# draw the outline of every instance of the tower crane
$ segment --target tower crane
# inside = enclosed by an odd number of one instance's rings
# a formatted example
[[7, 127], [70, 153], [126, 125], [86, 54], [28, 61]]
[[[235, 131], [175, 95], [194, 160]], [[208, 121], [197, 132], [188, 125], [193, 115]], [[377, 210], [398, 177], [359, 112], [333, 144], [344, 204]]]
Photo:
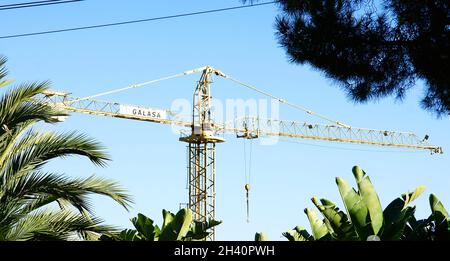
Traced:
[[[188, 207], [193, 211], [194, 221], [208, 221], [215, 218], [215, 201], [216, 197], [215, 188], [215, 145], [226, 141], [221, 134], [228, 133], [235, 133], [237, 138], [253, 139], [265, 136], [272, 136], [346, 143], [351, 143], [422, 150], [428, 150], [432, 153], [442, 153], [442, 148], [428, 144], [428, 135], [421, 139], [413, 133], [359, 128], [355, 128], [340, 122], [331, 120], [310, 110], [293, 104], [237, 80], [209, 66], [199, 68], [151, 81], [82, 98], [73, 97], [70, 93], [49, 90], [39, 97], [39, 101], [64, 111], [158, 123], [184, 127], [190, 130], [188, 134], [182, 134], [178, 140], [187, 143], [188, 157]], [[232, 123], [223, 123], [215, 122], [211, 116], [211, 85], [213, 76], [225, 78], [288, 105], [329, 121], [333, 124], [321, 124], [271, 119], [263, 119], [256, 117], [247, 117], [239, 119]], [[202, 73], [194, 92], [192, 117], [190, 121], [183, 120], [170, 110], [123, 104], [95, 99], [97, 97], [134, 88], [138, 88], [145, 85], [194, 73]], [[213, 228], [208, 239], [213, 241], [215, 236]]]

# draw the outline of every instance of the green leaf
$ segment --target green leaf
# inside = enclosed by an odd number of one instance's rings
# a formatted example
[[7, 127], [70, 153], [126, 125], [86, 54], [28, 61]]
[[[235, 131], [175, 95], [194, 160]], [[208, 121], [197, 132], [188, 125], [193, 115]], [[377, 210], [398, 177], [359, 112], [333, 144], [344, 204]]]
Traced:
[[[159, 239], [161, 241], [178, 241], [183, 240], [189, 231], [192, 220], [192, 213], [188, 208], [183, 208], [176, 214], [172, 221], [164, 226]], [[170, 218], [173, 216], [169, 215], [164, 215], [166, 216]]]
[[173, 220], [174, 218], [174, 214], [169, 211], [168, 211], [164, 209], [162, 211], [163, 217], [163, 221], [162, 230], [165, 230], [166, 226], [167, 228]]
[[0, 81], [0, 88], [4, 87], [12, 83], [14, 80], [4, 80]]
[[[68, 115], [43, 102], [40, 98], [49, 88], [49, 81], [23, 84], [5, 91], [0, 98], [0, 240], [69, 240], [73, 239], [98, 240], [101, 234], [106, 238], [113, 239], [119, 233], [115, 227], [103, 225], [101, 220], [94, 216], [89, 212], [91, 205], [88, 195], [104, 195], [113, 199], [127, 209], [132, 200], [117, 183], [107, 179], [92, 176], [88, 178], [71, 178], [61, 174], [43, 173], [38, 171], [53, 159], [77, 155], [90, 159], [92, 163], [101, 166], [105, 165], [108, 157], [103, 148], [99, 143], [83, 134], [72, 132], [65, 134], [58, 134], [53, 132], [33, 131], [32, 127], [37, 123], [56, 123], [58, 116]], [[0, 87], [10, 83], [7, 78], [7, 71], [4, 66], [6, 59], [0, 55]], [[45, 207], [52, 204], [60, 206], [53, 211], [46, 211]], [[77, 213], [67, 210], [78, 209]]]
[[[415, 211], [415, 207], [407, 207], [394, 214], [389, 214], [386, 220], [385, 226], [381, 238], [384, 240], [401, 240], [405, 233], [405, 229], [409, 221], [414, 217]], [[392, 210], [389, 207], [385, 209], [385, 213], [393, 211], [395, 212], [398, 210]], [[396, 205], [397, 203], [392, 202]]]
[[141, 241], [144, 239], [138, 235], [138, 231], [130, 229], [127, 229], [122, 231], [121, 232], [118, 237], [122, 241]]
[[383, 225], [383, 212], [381, 204], [377, 194], [374, 187], [369, 178], [366, 174], [359, 166], [354, 166], [352, 171], [357, 182], [361, 198], [362, 198], [366, 206], [369, 213], [370, 219], [370, 223], [373, 229], [374, 234], [377, 235], [382, 227]]
[[[433, 213], [433, 214], [440, 213], [443, 219], [447, 220], [449, 220], [449, 215], [447, 211], [440, 200], [433, 194], [430, 194], [429, 200], [431, 209]], [[442, 220], [442, 221], [443, 222], [445, 220]]]
[[261, 233], [256, 233], [255, 236], [255, 241], [269, 241], [268, 236], [263, 232], [259, 232]]
[[300, 226], [296, 226], [295, 228], [286, 232], [282, 233], [282, 235], [290, 241], [313, 241], [314, 239], [314, 237], [309, 234], [304, 228]]
[[143, 237], [148, 241], [155, 241], [159, 236], [159, 229], [158, 227], [153, 225], [153, 220], [140, 213], [139, 213], [137, 217], [133, 218], [131, 221], [136, 229], [139, 233]]
[[309, 234], [307, 230], [301, 226], [297, 226], [294, 228], [296, 232], [300, 234], [301, 236], [309, 241], [310, 241], [314, 240], [313, 236]]
[[211, 219], [207, 222], [206, 228], [208, 229], [216, 226], [222, 223], [222, 221]]
[[429, 198], [430, 204], [432, 210], [432, 214], [430, 218], [435, 221], [434, 235], [434, 239], [438, 241], [450, 241], [450, 222], [449, 215], [447, 211], [440, 200], [433, 194], [431, 194]]
[[342, 240], [355, 240], [357, 237], [353, 226], [348, 219], [347, 215], [342, 211], [337, 208], [334, 203], [326, 199], [320, 199], [320, 204], [316, 197], [312, 199], [314, 204], [319, 210], [322, 214], [327, 222], [326, 222], [331, 229], [332, 235], [335, 239]]
[[399, 240], [404, 235], [404, 231], [408, 222], [414, 217], [415, 209], [407, 206], [409, 204], [419, 196], [425, 191], [425, 186], [419, 186], [412, 192], [402, 194], [401, 198], [398, 198], [394, 200], [387, 206], [383, 212], [384, 220], [384, 225], [383, 232], [381, 236], [382, 240]]
[[176, 233], [176, 240], [182, 240], [185, 236], [189, 230], [189, 228], [191, 224], [193, 219], [191, 210], [185, 208], [183, 209], [182, 209], [176, 214], [174, 219], [172, 223], [172, 229], [177, 232]]
[[336, 182], [338, 186], [340, 194], [346, 208], [348, 216], [350, 217], [350, 220], [354, 227], [359, 239], [362, 240], [366, 240], [367, 237], [373, 234], [373, 232], [369, 222], [369, 217], [368, 210], [364, 202], [361, 197], [354, 189], [350, 187], [346, 181], [339, 177], [337, 177]]
[[413, 201], [419, 197], [426, 189], [426, 187], [424, 186], [418, 186], [413, 192], [409, 192], [409, 193], [402, 194], [402, 198], [404, 201], [404, 209], [408, 205]]
[[194, 222], [186, 236], [186, 238], [197, 240], [201, 240], [206, 238], [210, 233], [208, 230], [222, 223], [221, 221], [213, 220], [209, 220], [208, 222], [194, 221]]
[[324, 222], [318, 218], [316, 212], [313, 210], [311, 210], [308, 208], [305, 209], [305, 214], [306, 214], [310, 223], [311, 228], [313, 236], [315, 240], [319, 240], [329, 235], [329, 232]]

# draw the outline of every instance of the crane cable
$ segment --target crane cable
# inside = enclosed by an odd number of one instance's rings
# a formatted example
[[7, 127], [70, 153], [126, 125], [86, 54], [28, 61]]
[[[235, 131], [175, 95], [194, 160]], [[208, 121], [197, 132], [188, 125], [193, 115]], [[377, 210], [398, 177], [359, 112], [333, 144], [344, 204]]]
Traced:
[[343, 127], [350, 128], [352, 127], [348, 125], [338, 121], [334, 120], [322, 115], [312, 111], [302, 106], [297, 105], [289, 102], [286, 100], [268, 93], [248, 84], [242, 82], [231, 77], [227, 75], [223, 75], [222, 77], [252, 90], [259, 93], [269, 97], [273, 99], [277, 100], [281, 103], [285, 104], [294, 108], [305, 112], [311, 115], [318, 117], [327, 121], [332, 122]]
[[253, 139], [250, 139], [249, 158], [248, 169], [247, 166], [247, 159], [246, 144], [246, 140], [248, 139], [244, 139], [243, 143], [244, 145], [244, 169], [245, 181], [245, 185], [244, 187], [246, 191], [246, 205], [247, 223], [251, 222], [250, 221], [249, 216], [249, 195], [251, 187], [250, 185], [251, 181], [251, 176], [252, 156], [252, 147]]
[[[334, 120], [301, 106], [291, 103], [286, 100], [259, 89], [251, 85], [244, 83], [219, 71], [214, 69], [218, 75], [222, 77], [238, 84], [254, 91], [269, 97], [289, 106], [325, 120], [347, 128], [351, 128], [351, 126], [338, 121]], [[121, 88], [115, 89], [108, 91], [85, 97], [76, 99], [71, 102], [76, 102], [90, 99], [106, 95], [120, 92], [135, 88], [139, 88], [147, 85], [170, 79], [176, 78], [187, 75], [203, 71], [209, 66], [205, 66], [199, 68], [187, 71], [173, 75], [164, 77], [154, 80], [147, 81], [142, 83], [134, 84]]]
[[144, 82], [136, 84], [129, 85], [125, 87], [111, 90], [93, 95], [76, 99], [71, 102], [76, 102], [90, 99], [111, 94], [125, 91], [130, 89], [143, 87], [147, 85], [171, 79], [176, 78], [183, 76], [188, 75], [202, 71], [207, 67], [202, 67], [196, 69], [190, 70], [180, 73], [169, 76], [164, 77], [157, 79]]

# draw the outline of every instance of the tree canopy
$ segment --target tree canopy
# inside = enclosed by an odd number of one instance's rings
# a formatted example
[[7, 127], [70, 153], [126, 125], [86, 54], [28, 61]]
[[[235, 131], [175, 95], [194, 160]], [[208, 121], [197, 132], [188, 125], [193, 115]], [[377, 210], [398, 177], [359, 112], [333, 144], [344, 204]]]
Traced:
[[308, 64], [321, 71], [345, 90], [351, 99], [358, 102], [363, 102], [388, 96], [394, 96], [401, 99], [418, 80], [423, 80], [425, 85], [424, 94], [421, 101], [421, 106], [439, 116], [450, 115], [450, 97], [449, 34], [450, 22], [449, 1], [439, 0], [432, 1], [368, 0], [279, 0], [278, 3], [281, 9], [281, 13], [276, 20], [277, 37], [280, 44], [286, 51], [291, 62], [298, 64]]

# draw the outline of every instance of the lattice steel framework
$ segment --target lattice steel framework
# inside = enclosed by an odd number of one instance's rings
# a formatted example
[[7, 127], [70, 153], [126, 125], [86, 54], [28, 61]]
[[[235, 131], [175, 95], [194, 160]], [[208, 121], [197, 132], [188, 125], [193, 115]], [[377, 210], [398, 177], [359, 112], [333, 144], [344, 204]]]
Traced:
[[[216, 176], [215, 167], [215, 143], [189, 143], [187, 147], [188, 151], [188, 171], [189, 193], [189, 201], [188, 206], [193, 212], [194, 220], [207, 222], [215, 218], [215, 174]], [[207, 239], [208, 240], [215, 240], [215, 232], [213, 227], [211, 233]]]
[[359, 128], [349, 127], [344, 127], [333, 125], [324, 125], [312, 123], [256, 118], [245, 118], [237, 120], [233, 123], [224, 125], [224, 131], [233, 131], [242, 136], [247, 137], [274, 136], [294, 138], [350, 143], [406, 148], [413, 149], [423, 149], [430, 150], [431, 153], [442, 153], [442, 148], [428, 143], [428, 135], [421, 139], [413, 133]]
[[[211, 116], [211, 95], [210, 88], [212, 73], [218, 74], [212, 67], [206, 67], [198, 83], [193, 96], [193, 107], [191, 131], [190, 135], [181, 137], [179, 141], [188, 142], [188, 156], [189, 198], [189, 207], [192, 211], [194, 216], [194, 220], [207, 222], [215, 218], [215, 144], [225, 140], [218, 136], [218, 131], [216, 128]], [[207, 239], [214, 240], [215, 234], [214, 228]]]

